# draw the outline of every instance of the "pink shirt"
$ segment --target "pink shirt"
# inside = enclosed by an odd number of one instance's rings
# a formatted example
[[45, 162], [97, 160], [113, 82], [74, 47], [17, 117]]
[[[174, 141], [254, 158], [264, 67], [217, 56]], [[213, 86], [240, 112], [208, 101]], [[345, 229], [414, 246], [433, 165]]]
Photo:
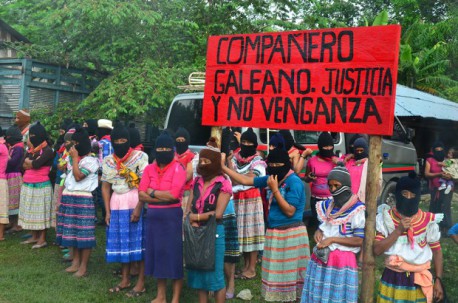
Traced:
[[179, 200], [178, 203], [170, 205], [159, 205], [149, 204], [148, 208], [162, 208], [181, 207], [181, 199], [183, 195], [186, 182], [186, 170], [178, 161], [174, 160], [172, 162], [162, 169], [155, 162], [147, 166], [144, 171], [142, 177], [139, 187], [139, 191], [147, 192], [148, 187], [149, 188], [154, 190], [169, 191], [172, 196]]
[[311, 182], [311, 196], [318, 197], [322, 198], [331, 196], [328, 185], [327, 177], [329, 173], [336, 165], [331, 161], [323, 161], [319, 160], [318, 156], [313, 156], [307, 163], [307, 171], [313, 172], [317, 178]]
[[350, 174], [351, 182], [351, 189], [354, 194], [358, 194], [359, 189], [361, 184], [361, 179], [364, 167], [364, 163], [367, 159], [358, 165], [358, 164], [355, 163], [358, 162], [354, 159], [350, 159], [345, 165]]
[[[430, 172], [433, 173], [437, 173], [442, 172], [442, 167], [438, 164], [439, 162], [435, 159], [432, 157], [430, 157], [425, 160], [430, 164]], [[436, 177], [431, 179], [430, 178], [429, 186], [430, 190], [437, 188], [440, 186], [440, 180], [439, 182], [440, 177]]]
[[211, 193], [212, 189], [219, 181], [222, 185], [220, 191], [221, 192], [226, 193], [230, 195], [232, 195], [232, 184], [224, 175], [220, 175], [213, 179], [210, 185], [206, 188], [205, 192], [202, 192], [203, 186], [204, 186], [204, 182], [203, 178], [199, 176], [195, 178], [191, 185], [192, 190], [197, 182], [198, 186], [198, 187], [201, 193], [200, 197], [197, 199], [196, 204], [196, 209], [197, 209], [199, 213], [203, 213], [204, 203], [204, 202]]
[[1, 143], [0, 144], [0, 179], [6, 179], [6, 170], [8, 162], [9, 152], [8, 154], [8, 149], [5, 144]]

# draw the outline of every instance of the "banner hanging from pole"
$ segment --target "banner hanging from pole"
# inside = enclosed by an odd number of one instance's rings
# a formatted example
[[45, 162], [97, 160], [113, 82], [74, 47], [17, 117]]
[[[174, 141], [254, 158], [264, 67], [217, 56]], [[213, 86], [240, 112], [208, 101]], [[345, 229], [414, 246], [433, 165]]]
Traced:
[[203, 125], [220, 126], [244, 126], [249, 127], [358, 133], [362, 132], [375, 135], [392, 135], [396, 91], [399, 45], [401, 27], [397, 25], [350, 28], [339, 28], [320, 30], [217, 36], [210, 37], [208, 42], [206, 75], [202, 121]]

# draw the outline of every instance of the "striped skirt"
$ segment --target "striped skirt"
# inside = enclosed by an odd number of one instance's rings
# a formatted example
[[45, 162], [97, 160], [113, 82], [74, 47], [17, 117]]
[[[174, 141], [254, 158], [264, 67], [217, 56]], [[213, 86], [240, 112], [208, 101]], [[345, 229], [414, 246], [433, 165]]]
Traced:
[[107, 226], [106, 245], [106, 259], [108, 263], [118, 262], [123, 263], [129, 263], [143, 260], [145, 248], [144, 245], [144, 226], [143, 217], [141, 214], [138, 222], [131, 222], [131, 216], [135, 208], [139, 201], [138, 194], [138, 190], [135, 189], [123, 194], [113, 193], [110, 202], [110, 219], [109, 226]]
[[327, 265], [320, 261], [313, 253], [309, 263], [306, 274], [302, 296], [301, 303], [343, 302], [352, 303], [358, 303], [358, 268], [355, 254], [351, 252], [335, 250], [330, 253]]
[[225, 242], [224, 263], [239, 263], [240, 251], [238, 237], [237, 221], [234, 206], [233, 200], [230, 200], [223, 215], [223, 221], [225, 233]]
[[9, 215], [18, 215], [19, 211], [19, 207], [20, 197], [22, 182], [22, 174], [19, 172], [15, 172], [11, 173], [7, 173], [7, 177], [9, 196]]
[[95, 211], [92, 193], [90, 192], [78, 191], [69, 191], [65, 189], [62, 196], [61, 203], [59, 208], [56, 233], [56, 241], [60, 246], [73, 247], [80, 249], [92, 248], [95, 247]]
[[234, 203], [237, 219], [238, 238], [241, 252], [263, 251], [265, 238], [265, 228], [263, 214], [263, 207], [261, 195], [258, 189], [253, 188], [248, 190], [239, 192], [234, 194]]
[[19, 218], [18, 225], [27, 230], [43, 230], [51, 227], [51, 210], [52, 188], [50, 180], [39, 183], [23, 183], [21, 190], [20, 199]]
[[0, 224], [8, 224], [9, 222], [9, 211], [8, 206], [9, 204], [8, 187], [7, 179], [0, 179]]
[[276, 301], [295, 301], [301, 297], [302, 290], [304, 283], [304, 278], [310, 256], [308, 234], [305, 226], [301, 225], [285, 229], [267, 229], [266, 236], [266, 240], [262, 262], [262, 288], [261, 293], [264, 299], [269, 302]]
[[64, 187], [57, 183], [56, 183], [54, 187], [52, 202], [51, 207], [52, 214], [51, 212], [52, 220], [52, 224], [51, 224], [54, 229], [57, 225], [56, 220], [57, 222], [57, 214], [60, 204]]
[[379, 289], [377, 295], [377, 303], [387, 303], [389, 302], [393, 303], [397, 302], [410, 303], [414, 303], [427, 302], [426, 298], [419, 286], [414, 284], [414, 274], [407, 275], [405, 272], [396, 272], [389, 269], [385, 268], [379, 285]]

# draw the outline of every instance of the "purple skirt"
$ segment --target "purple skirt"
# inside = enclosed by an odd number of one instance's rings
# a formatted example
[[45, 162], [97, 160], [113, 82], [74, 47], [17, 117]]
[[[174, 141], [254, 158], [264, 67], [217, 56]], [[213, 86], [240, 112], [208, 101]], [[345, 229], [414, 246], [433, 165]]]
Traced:
[[146, 275], [162, 279], [180, 279], [184, 278], [183, 261], [182, 222], [183, 212], [180, 206], [173, 208], [148, 208], [147, 212], [146, 227], [146, 231], [145, 271]]

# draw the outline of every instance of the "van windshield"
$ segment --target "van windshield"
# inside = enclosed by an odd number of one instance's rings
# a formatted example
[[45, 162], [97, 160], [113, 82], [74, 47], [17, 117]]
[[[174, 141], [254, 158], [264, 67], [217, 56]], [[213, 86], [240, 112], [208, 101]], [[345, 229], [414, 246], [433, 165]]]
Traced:
[[171, 129], [175, 132], [179, 127], [184, 127], [189, 131], [191, 139], [190, 145], [206, 145], [211, 134], [211, 126], [202, 126], [202, 106], [203, 104], [202, 99], [184, 99], [173, 102], [171, 109], [168, 120], [167, 128]]

